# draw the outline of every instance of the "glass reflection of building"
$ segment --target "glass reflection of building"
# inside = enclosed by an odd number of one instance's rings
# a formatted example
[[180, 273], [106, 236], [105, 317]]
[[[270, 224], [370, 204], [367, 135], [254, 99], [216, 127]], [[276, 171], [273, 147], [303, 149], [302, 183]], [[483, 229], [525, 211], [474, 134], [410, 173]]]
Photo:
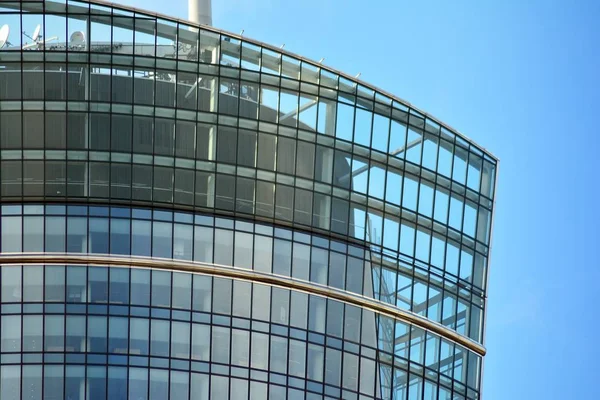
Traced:
[[[338, 72], [279, 49], [215, 29], [96, 1], [53, 0], [0, 2], [0, 25], [10, 25], [9, 39], [0, 49], [1, 345], [0, 398], [5, 399], [339, 399], [480, 399], [486, 284], [497, 159], [471, 141], [400, 100]], [[39, 38], [27, 33], [40, 25]]]

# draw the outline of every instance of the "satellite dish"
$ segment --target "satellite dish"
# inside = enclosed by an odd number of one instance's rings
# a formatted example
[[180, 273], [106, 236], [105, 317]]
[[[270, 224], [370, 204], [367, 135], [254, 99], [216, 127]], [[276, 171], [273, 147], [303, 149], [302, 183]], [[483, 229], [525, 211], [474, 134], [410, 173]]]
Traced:
[[84, 45], [85, 43], [85, 34], [81, 31], [77, 31], [73, 33], [70, 38], [70, 44], [73, 45]]
[[32, 34], [32, 39], [35, 43], [39, 38], [41, 30], [41, 25], [38, 24], [34, 31], [33, 36]]
[[4, 24], [0, 29], [0, 49], [4, 47], [8, 42], [8, 38], [10, 33], [10, 29], [9, 25]]

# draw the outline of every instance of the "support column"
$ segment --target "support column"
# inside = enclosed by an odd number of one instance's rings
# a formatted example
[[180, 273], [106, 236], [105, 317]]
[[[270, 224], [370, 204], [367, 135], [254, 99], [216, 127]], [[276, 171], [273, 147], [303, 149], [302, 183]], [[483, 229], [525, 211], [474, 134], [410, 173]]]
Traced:
[[212, 13], [211, 0], [189, 0], [188, 6], [189, 16], [189, 20], [195, 23], [205, 25], [212, 26]]

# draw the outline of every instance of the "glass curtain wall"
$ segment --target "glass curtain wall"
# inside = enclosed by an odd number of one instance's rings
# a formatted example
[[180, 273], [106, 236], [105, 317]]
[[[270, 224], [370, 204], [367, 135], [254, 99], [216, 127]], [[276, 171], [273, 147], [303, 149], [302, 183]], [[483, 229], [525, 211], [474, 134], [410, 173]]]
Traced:
[[[0, 53], [0, 257], [18, 259], [0, 267], [1, 399], [165, 399], [169, 398], [296, 399], [479, 399], [486, 293], [497, 160], [480, 146], [404, 101], [339, 72], [275, 47], [208, 27], [98, 1], [59, 0], [1, 2], [0, 21], [8, 35]], [[294, 283], [360, 296], [390, 308], [398, 318], [333, 298], [254, 281], [142, 267], [142, 260], [171, 259], [277, 277]], [[71, 256], [88, 254], [131, 260], [130, 265], [114, 266], [67, 262]], [[27, 253], [64, 258], [65, 263], [35, 264], [17, 261]]]

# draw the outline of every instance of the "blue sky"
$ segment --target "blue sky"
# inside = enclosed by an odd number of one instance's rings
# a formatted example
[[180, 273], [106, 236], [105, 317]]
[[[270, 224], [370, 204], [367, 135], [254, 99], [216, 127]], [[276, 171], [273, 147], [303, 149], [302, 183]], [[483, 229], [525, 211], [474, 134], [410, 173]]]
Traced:
[[[595, 117], [600, 113], [600, 27], [600, 1], [449, 1], [263, 0], [213, 0], [213, 23], [217, 27], [267, 42], [319, 61], [324, 56], [325, 64], [353, 75], [362, 72], [361, 79], [393, 93], [432, 114], [493, 152], [500, 160], [488, 306], [484, 390], [484, 399], [600, 399], [598, 327], [600, 299], [600, 256], [600, 215], [597, 196], [600, 179], [599, 134]], [[124, 0], [120, 2], [184, 18], [187, 14], [187, 1]]]

